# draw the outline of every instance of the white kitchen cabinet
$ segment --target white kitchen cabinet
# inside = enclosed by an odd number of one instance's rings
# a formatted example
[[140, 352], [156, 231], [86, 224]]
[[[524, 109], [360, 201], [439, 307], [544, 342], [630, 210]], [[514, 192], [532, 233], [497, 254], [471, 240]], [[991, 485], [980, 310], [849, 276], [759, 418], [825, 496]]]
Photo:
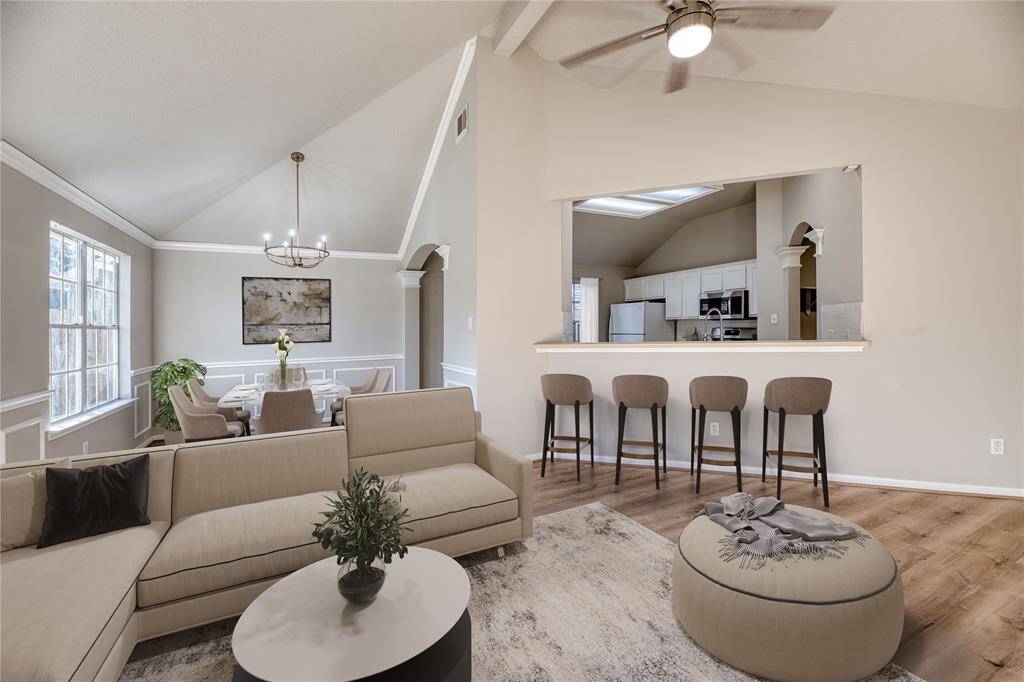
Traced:
[[693, 273], [682, 276], [682, 318], [699, 318], [700, 312], [701, 277], [699, 273]]
[[644, 296], [644, 283], [642, 279], [630, 279], [625, 281], [625, 301], [635, 301], [642, 300]]
[[643, 298], [646, 300], [665, 298], [665, 277], [653, 277], [643, 279]]
[[758, 269], [757, 265], [747, 265], [747, 286], [749, 294], [748, 305], [748, 315], [752, 317], [756, 317], [758, 313], [758, 282], [757, 275]]
[[747, 278], [747, 266], [742, 265], [723, 268], [723, 285], [725, 290], [743, 289], [748, 287]]
[[684, 305], [684, 299], [683, 276], [673, 276], [665, 278], [664, 282], [665, 296], [666, 302], [665, 313], [666, 319], [679, 319], [683, 317]]
[[723, 269], [708, 269], [700, 272], [701, 284], [701, 293], [723, 290]]

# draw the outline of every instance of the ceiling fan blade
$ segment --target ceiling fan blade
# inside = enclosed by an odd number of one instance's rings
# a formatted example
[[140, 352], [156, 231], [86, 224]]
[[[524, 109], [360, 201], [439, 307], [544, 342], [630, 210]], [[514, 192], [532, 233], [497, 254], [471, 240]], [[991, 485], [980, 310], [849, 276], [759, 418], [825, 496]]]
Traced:
[[666, 27], [662, 24], [641, 30], [605, 43], [563, 59], [559, 62], [563, 67], [570, 68], [577, 66], [588, 60], [614, 52], [639, 43], [649, 38], [665, 33]]
[[821, 27], [833, 13], [832, 8], [780, 7], [767, 7], [727, 6], [715, 9], [715, 23], [734, 28], [801, 30], [814, 30]]
[[755, 61], [747, 50], [741, 46], [739, 42], [731, 35], [727, 31], [723, 31], [714, 35], [712, 45], [715, 50], [720, 50], [732, 64], [735, 70], [734, 75], [739, 75], [754, 66]]
[[689, 61], [682, 59], [672, 59], [665, 83], [664, 91], [667, 94], [680, 90], [686, 87], [688, 82]]

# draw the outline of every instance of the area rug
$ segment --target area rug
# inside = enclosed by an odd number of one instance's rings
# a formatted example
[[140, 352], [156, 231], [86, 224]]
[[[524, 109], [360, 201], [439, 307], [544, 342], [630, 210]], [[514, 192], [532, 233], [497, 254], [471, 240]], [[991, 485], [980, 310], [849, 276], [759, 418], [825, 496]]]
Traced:
[[[678, 627], [670, 610], [672, 542], [598, 502], [535, 518], [533, 538], [509, 546], [502, 558], [493, 550], [460, 558], [472, 581], [471, 612], [473, 632], [473, 679], [479, 681], [502, 680], [556, 681], [583, 680], [647, 680], [724, 681], [756, 679], [715, 659], [690, 640]], [[231, 680], [234, 662], [229, 641], [234, 619], [139, 644], [122, 674], [121, 680]], [[921, 679], [891, 664], [869, 679], [873, 682]]]

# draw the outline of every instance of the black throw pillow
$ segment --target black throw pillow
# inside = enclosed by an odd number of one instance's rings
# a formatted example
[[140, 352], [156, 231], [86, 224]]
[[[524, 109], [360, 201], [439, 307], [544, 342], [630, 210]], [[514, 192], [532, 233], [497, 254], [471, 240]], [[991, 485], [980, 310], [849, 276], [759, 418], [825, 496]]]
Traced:
[[149, 454], [112, 465], [95, 466], [82, 469], [60, 469], [52, 467], [46, 469], [46, 506], [44, 523], [37, 548], [43, 548], [77, 539], [135, 526], [150, 524], [147, 512], [149, 487]]

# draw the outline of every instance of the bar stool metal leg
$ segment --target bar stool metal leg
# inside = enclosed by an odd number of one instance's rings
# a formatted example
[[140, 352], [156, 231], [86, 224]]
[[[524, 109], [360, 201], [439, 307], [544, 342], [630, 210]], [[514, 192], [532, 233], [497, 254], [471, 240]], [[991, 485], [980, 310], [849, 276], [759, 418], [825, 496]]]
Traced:
[[590, 452], [590, 459], [591, 467], [595, 466], [594, 465], [594, 416], [593, 412], [594, 406], [593, 399], [589, 403], [588, 411], [589, 423], [589, 436], [590, 440], [589, 444]]
[[576, 478], [578, 482], [581, 479], [580, 474], [581, 445], [580, 440], [580, 405], [579, 401], [575, 401], [574, 407], [575, 425], [576, 466]]
[[768, 442], [768, 429], [769, 411], [766, 406], [763, 410], [763, 440], [762, 463], [762, 482], [766, 482], [766, 471]]
[[827, 470], [827, 458], [825, 446], [825, 437], [823, 417], [823, 412], [820, 411], [813, 417], [817, 423], [818, 441], [818, 449], [821, 460], [820, 464], [824, 505], [827, 509], [829, 506], [829, 500]]
[[785, 421], [786, 413], [784, 409], [779, 409], [779, 435], [778, 458], [777, 485], [777, 493], [776, 498], [781, 500], [783, 462], [784, 450], [784, 441]]
[[742, 492], [742, 488], [741, 467], [740, 463], [741, 457], [741, 444], [740, 411], [738, 407], [734, 407], [730, 413], [732, 418], [734, 445], [737, 486], [738, 492]]
[[667, 477], [667, 427], [666, 422], [667, 410], [667, 406], [662, 406], [661, 411], [661, 417], [662, 437], [661, 441], [662, 449], [662, 475]]
[[653, 459], [654, 463], [656, 489], [660, 489], [659, 464], [658, 420], [657, 411], [658, 409], [656, 405], [652, 405], [650, 409], [652, 424]]
[[706, 411], [702, 405], [699, 409], [699, 420], [697, 437], [698, 441], [696, 457], [697, 466], [696, 481], [696, 492], [700, 493], [700, 486], [702, 467], [702, 462], [704, 439], [705, 423]]
[[626, 408], [624, 404], [620, 404], [618, 418], [618, 433], [617, 438], [616, 461], [615, 485], [619, 485], [620, 477], [622, 453], [625, 421], [626, 415]]
[[550, 437], [552, 428], [552, 418], [553, 406], [551, 402], [546, 401], [545, 407], [544, 440], [542, 450], [542, 460], [541, 477], [544, 478], [546, 471], [546, 463]]
[[816, 416], [812, 414], [812, 451], [813, 457], [812, 462], [813, 474], [812, 487], [818, 487], [818, 477], [820, 465], [820, 456], [818, 444], [818, 436]]
[[697, 409], [692, 407], [691, 410], [691, 421], [690, 462], [690, 475], [694, 475], [694, 459], [695, 449], [696, 431]]

